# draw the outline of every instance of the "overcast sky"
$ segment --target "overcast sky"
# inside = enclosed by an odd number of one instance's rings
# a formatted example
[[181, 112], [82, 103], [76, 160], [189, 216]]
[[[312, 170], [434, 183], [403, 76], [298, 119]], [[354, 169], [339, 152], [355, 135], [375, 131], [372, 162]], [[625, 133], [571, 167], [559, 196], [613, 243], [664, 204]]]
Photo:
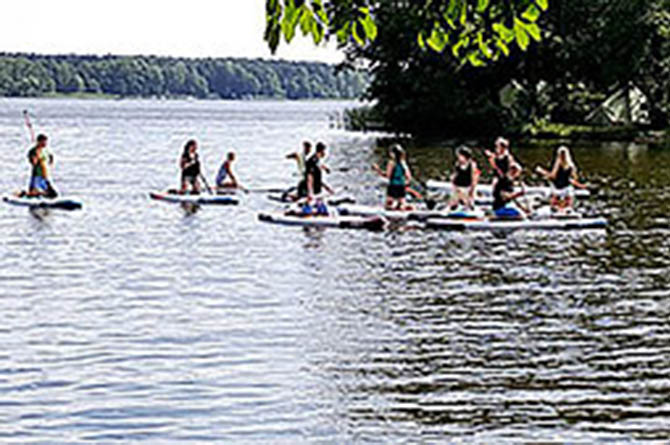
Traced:
[[[271, 57], [263, 38], [265, 0], [197, 0], [177, 1], [163, 0], [11, 0], [3, 3], [2, 21], [0, 25], [0, 52], [31, 52], [51, 54], [73, 53], [80, 54], [168, 55], [192, 57]], [[288, 46], [282, 42], [277, 57], [294, 60], [317, 60], [337, 63], [342, 57], [334, 48], [318, 48], [300, 35]]]

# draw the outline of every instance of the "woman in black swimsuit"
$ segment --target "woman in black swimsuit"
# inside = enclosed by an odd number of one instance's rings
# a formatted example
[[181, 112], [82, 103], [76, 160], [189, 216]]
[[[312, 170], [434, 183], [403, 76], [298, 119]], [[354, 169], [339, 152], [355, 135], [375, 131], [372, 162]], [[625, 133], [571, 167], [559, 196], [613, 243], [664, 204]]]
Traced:
[[472, 152], [467, 147], [462, 147], [457, 150], [457, 160], [454, 167], [454, 172], [451, 177], [453, 191], [449, 203], [449, 208], [455, 209], [459, 204], [471, 210], [474, 208], [474, 194], [479, 178], [479, 170], [476, 162], [473, 158]]
[[180, 160], [181, 178], [181, 193], [185, 194], [189, 185], [190, 185], [192, 194], [199, 194], [200, 192], [199, 177], [201, 173], [201, 168], [199, 158], [197, 152], [197, 142], [194, 140], [189, 140], [184, 147]]

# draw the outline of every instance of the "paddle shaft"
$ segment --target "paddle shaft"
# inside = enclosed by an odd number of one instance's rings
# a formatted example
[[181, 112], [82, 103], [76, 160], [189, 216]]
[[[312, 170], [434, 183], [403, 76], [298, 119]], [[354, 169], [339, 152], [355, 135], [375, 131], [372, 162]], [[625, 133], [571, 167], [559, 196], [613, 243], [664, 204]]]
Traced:
[[27, 110], [23, 111], [24, 120], [25, 124], [29, 131], [30, 138], [32, 143], [35, 143], [36, 139], [35, 133], [34, 129], [30, 120], [29, 114]]

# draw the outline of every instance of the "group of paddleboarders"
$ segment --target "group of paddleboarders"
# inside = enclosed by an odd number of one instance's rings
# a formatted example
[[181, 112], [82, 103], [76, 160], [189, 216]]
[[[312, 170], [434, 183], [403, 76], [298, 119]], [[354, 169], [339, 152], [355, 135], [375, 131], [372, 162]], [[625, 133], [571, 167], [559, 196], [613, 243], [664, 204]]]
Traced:
[[[200, 194], [202, 190], [200, 183], [202, 179], [206, 188], [211, 192], [208, 184], [201, 171], [201, 165], [198, 153], [198, 142], [192, 139], [186, 142], [179, 160], [179, 165], [181, 172], [181, 186], [179, 193], [184, 194], [188, 193], [195, 194]], [[232, 151], [227, 153], [215, 179], [216, 193], [225, 193], [232, 190], [240, 189], [244, 190], [244, 188], [239, 182], [232, 168], [236, 158], [236, 153]]]
[[[500, 137], [495, 142], [495, 149], [484, 151], [493, 176], [492, 191], [492, 210], [494, 217], [502, 219], [520, 219], [531, 213], [532, 209], [518, 200], [526, 194], [524, 183], [521, 179], [523, 168], [510, 151], [510, 144], [507, 139]], [[534, 170], [551, 184], [551, 194], [550, 207], [554, 213], [570, 212], [574, 203], [574, 188], [587, 188], [578, 178], [578, 172], [568, 147], [562, 146], [557, 149], [556, 159], [550, 171], [539, 166]], [[472, 150], [466, 147], [459, 147], [456, 151], [456, 160], [450, 177], [451, 193], [447, 206], [450, 210], [463, 209], [470, 211], [475, 209], [476, 190], [481, 176], [481, 172], [474, 157]], [[385, 171], [375, 164], [372, 165], [373, 170], [388, 180], [385, 205], [386, 210], [413, 210], [412, 206], [406, 203], [407, 193], [418, 193], [411, 187], [412, 175], [405, 152], [399, 144], [393, 144], [389, 150], [389, 158]]]
[[323, 179], [323, 173], [330, 174], [331, 172], [330, 168], [323, 162], [327, 153], [327, 146], [322, 142], [317, 142], [314, 152], [312, 152], [312, 143], [304, 140], [302, 150], [290, 153], [286, 155], [286, 159], [294, 160], [296, 164], [299, 180], [297, 186], [291, 188], [284, 192], [282, 196], [282, 200], [288, 202], [299, 202], [302, 204], [300, 208], [299, 213], [306, 215], [316, 214], [319, 215], [328, 215], [328, 209], [322, 198], [323, 190], [333, 195], [334, 191]]
[[[492, 190], [492, 209], [494, 217], [504, 219], [515, 219], [522, 218], [531, 213], [531, 209], [518, 200], [525, 195], [525, 186], [521, 178], [524, 169], [510, 151], [510, 142], [501, 136], [495, 142], [494, 150], [484, 150], [493, 177]], [[323, 173], [329, 174], [332, 170], [323, 162], [328, 148], [323, 142], [318, 142], [313, 151], [311, 142], [305, 140], [301, 150], [286, 155], [287, 159], [295, 161], [299, 178], [298, 184], [284, 193], [282, 199], [289, 202], [300, 202], [302, 214], [328, 215], [328, 210], [322, 199], [323, 192], [334, 193], [333, 189], [323, 180]], [[569, 149], [565, 146], [560, 146], [550, 170], [537, 165], [535, 172], [551, 184], [551, 195], [550, 206], [553, 212], [570, 212], [574, 203], [574, 188], [583, 189], [587, 186], [579, 181], [578, 172]], [[386, 168], [382, 169], [376, 164], [372, 165], [373, 170], [388, 181], [384, 206], [388, 210], [413, 210], [413, 206], [407, 203], [408, 193], [421, 198], [421, 194], [411, 186], [413, 178], [405, 150], [398, 144], [394, 144], [389, 148]], [[456, 151], [456, 159], [450, 176], [451, 192], [447, 207], [453, 210], [457, 209], [474, 210], [477, 186], [482, 175], [471, 149], [461, 146]], [[54, 158], [47, 148], [48, 140], [47, 135], [41, 134], [35, 138], [35, 144], [28, 152], [28, 160], [32, 168], [28, 192], [22, 192], [22, 196], [54, 198], [58, 195], [51, 182], [50, 171]], [[201, 179], [209, 192], [213, 193], [202, 172], [198, 151], [198, 142], [192, 138], [184, 145], [179, 161], [181, 176], [181, 187], [173, 193], [186, 194], [198, 194], [202, 192]], [[245, 190], [232, 169], [237, 155], [232, 150], [226, 154], [215, 178], [216, 192], [224, 194], [238, 189]]]

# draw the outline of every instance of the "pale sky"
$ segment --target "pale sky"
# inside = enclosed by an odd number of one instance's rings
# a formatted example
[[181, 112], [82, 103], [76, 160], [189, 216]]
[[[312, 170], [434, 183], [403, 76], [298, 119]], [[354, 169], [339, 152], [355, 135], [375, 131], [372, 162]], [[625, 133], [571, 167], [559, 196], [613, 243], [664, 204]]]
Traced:
[[[31, 52], [49, 54], [77, 54], [166, 55], [190, 57], [271, 57], [270, 51], [263, 40], [265, 0], [132, 0], [14, 0], [4, 2], [0, 30], [0, 52]], [[290, 45], [281, 44], [276, 57], [293, 60], [317, 60], [338, 63], [343, 57], [331, 45], [327, 48], [316, 48], [312, 41], [299, 35]]]

